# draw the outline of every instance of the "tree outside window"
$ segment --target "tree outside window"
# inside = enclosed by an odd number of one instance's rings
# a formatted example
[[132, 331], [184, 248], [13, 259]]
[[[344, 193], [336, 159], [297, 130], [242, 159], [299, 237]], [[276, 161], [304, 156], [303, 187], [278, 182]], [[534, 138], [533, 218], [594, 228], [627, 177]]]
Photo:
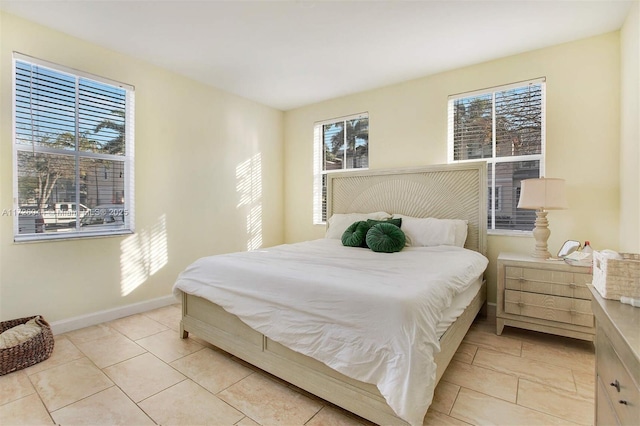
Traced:
[[369, 162], [368, 156], [369, 148], [369, 119], [367, 113], [356, 115], [315, 124], [315, 158], [314, 209], [314, 223], [319, 224], [326, 222], [327, 173], [346, 170], [368, 168]]
[[534, 81], [514, 84], [495, 88], [485, 91], [457, 95], [449, 97], [449, 162], [457, 162], [485, 160], [488, 164], [488, 230], [493, 231], [528, 231], [533, 230], [536, 212], [517, 208], [521, 180], [540, 177], [544, 168], [543, 153], [545, 137], [544, 108], [545, 85], [544, 79]]
[[[128, 233], [133, 230], [133, 221], [125, 216], [133, 213], [133, 200], [129, 193], [132, 187], [133, 121], [133, 88], [125, 85], [18, 54], [14, 54], [15, 95], [14, 114], [14, 137], [17, 188], [15, 212], [16, 220], [15, 240], [70, 238], [85, 235]], [[123, 215], [117, 226], [105, 226], [104, 221], [84, 219], [104, 207]], [[39, 217], [43, 222], [43, 227], [22, 226], [29, 216]]]

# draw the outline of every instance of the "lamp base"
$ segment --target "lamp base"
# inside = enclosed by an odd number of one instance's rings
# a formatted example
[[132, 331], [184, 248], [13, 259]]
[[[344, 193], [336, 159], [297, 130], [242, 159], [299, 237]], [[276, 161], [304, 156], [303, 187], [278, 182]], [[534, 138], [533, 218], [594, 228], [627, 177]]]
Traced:
[[533, 231], [533, 235], [536, 241], [534, 253], [532, 253], [532, 257], [539, 259], [547, 259], [551, 257], [551, 255], [548, 250], [547, 242], [551, 232], [548, 227], [547, 212], [541, 209], [536, 211], [536, 216], [535, 227]]

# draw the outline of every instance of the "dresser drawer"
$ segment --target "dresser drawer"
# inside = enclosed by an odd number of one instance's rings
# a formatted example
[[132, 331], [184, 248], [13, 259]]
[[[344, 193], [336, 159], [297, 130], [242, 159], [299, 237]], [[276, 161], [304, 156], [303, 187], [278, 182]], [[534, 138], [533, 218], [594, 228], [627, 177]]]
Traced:
[[622, 425], [637, 425], [640, 419], [640, 392], [637, 386], [624, 366], [621, 362], [610, 341], [602, 330], [598, 328], [596, 341], [597, 365], [598, 378], [601, 380], [606, 394], [612, 405], [617, 417]]
[[507, 313], [582, 326], [591, 327], [594, 325], [594, 319], [592, 314], [590, 301], [550, 295], [511, 290], [505, 290], [504, 305], [504, 311]]
[[599, 426], [615, 426], [620, 425], [620, 422], [616, 416], [615, 412], [607, 395], [606, 389], [599, 376], [597, 379], [596, 402], [596, 420], [595, 424]]
[[514, 267], [507, 266], [505, 273], [505, 287], [508, 289], [544, 294], [588, 300], [592, 300], [586, 284], [592, 282], [592, 275], [582, 273], [558, 271], [532, 268]]

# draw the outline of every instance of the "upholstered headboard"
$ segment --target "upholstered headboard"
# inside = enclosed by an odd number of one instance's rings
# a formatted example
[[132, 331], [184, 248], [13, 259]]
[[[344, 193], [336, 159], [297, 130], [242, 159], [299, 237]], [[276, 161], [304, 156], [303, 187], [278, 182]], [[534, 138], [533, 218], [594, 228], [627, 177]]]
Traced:
[[468, 234], [465, 247], [486, 255], [487, 207], [487, 170], [485, 161], [457, 164], [428, 166], [416, 168], [354, 171], [328, 174], [327, 211], [328, 218], [335, 213], [367, 213], [381, 211], [415, 217], [431, 217], [445, 219], [463, 219], [468, 221]]

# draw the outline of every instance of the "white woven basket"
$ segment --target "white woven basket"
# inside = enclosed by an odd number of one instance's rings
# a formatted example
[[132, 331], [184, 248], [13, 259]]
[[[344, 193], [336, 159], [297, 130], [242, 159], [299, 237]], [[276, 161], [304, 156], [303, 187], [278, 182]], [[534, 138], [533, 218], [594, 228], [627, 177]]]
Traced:
[[604, 298], [609, 299], [619, 300], [622, 296], [636, 299], [640, 299], [640, 254], [626, 253], [620, 253], [623, 258], [622, 260], [609, 259], [598, 251], [593, 251], [593, 285]]

